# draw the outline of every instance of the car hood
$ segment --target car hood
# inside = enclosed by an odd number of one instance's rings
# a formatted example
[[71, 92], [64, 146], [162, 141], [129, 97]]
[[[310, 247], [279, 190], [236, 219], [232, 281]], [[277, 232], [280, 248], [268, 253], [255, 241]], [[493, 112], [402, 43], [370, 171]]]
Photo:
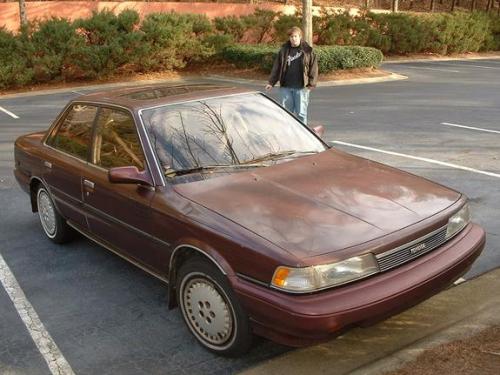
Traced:
[[303, 157], [269, 167], [256, 169], [206, 180], [176, 185], [175, 190], [185, 197], [233, 221], [284, 249], [299, 259], [303, 259], [355, 246], [407, 227], [446, 209], [460, 198], [459, 193], [427, 180], [390, 167], [336, 150], [332, 149], [315, 155]]

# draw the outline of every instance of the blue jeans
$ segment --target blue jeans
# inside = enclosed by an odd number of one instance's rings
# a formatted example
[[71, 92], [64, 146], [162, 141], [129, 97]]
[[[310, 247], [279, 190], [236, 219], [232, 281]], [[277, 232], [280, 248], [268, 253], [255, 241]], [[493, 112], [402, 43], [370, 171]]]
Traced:
[[280, 87], [281, 101], [281, 105], [285, 108], [290, 112], [297, 116], [304, 124], [307, 124], [307, 112], [309, 100], [309, 89], [305, 88], [298, 88]]

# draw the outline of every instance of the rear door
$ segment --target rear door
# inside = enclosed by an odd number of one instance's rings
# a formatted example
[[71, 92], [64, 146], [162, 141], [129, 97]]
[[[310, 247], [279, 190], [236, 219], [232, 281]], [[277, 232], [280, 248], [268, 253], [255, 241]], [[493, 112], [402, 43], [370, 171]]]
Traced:
[[102, 240], [112, 249], [144, 265], [156, 273], [161, 273], [166, 263], [165, 244], [150, 235], [152, 225], [150, 205], [155, 193], [154, 187], [137, 184], [121, 184], [108, 182], [108, 172], [110, 168], [128, 166], [136, 166], [140, 172], [148, 169], [142, 146], [131, 113], [124, 109], [108, 107], [102, 107], [98, 114], [94, 134], [91, 156], [91, 161], [83, 174], [82, 184], [84, 204], [91, 232]]
[[83, 169], [87, 167], [87, 161], [90, 151], [90, 147], [93, 125], [96, 117], [97, 107], [92, 105], [75, 103], [68, 108], [54, 128], [46, 141], [47, 149], [45, 156], [43, 178], [47, 184], [57, 207], [61, 214], [71, 222], [84, 229], [88, 228], [83, 207], [82, 190], [81, 186]]

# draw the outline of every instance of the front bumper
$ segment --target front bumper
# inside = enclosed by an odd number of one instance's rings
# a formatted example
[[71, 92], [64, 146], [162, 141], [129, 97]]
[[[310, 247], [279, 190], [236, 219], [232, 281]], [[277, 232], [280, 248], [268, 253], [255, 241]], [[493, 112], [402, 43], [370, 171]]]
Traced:
[[391, 270], [357, 282], [326, 291], [305, 295], [291, 295], [258, 285], [239, 278], [231, 280], [236, 293], [251, 318], [255, 333], [280, 343], [292, 346], [303, 346], [326, 340], [348, 327], [354, 325], [367, 325], [408, 308], [437, 293], [448, 286], [467, 271], [483, 249], [485, 244], [485, 231], [480, 227], [471, 223], [461, 233], [441, 247], [408, 263]]

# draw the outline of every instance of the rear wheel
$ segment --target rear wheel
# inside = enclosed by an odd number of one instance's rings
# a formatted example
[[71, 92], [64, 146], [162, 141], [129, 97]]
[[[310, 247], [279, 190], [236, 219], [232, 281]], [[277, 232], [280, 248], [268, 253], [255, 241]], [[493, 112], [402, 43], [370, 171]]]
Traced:
[[72, 229], [67, 224], [64, 218], [58, 213], [47, 189], [42, 184], [37, 191], [37, 207], [42, 228], [49, 239], [56, 243], [63, 243], [69, 241], [72, 237]]
[[176, 289], [178, 300], [184, 320], [193, 335], [204, 347], [215, 353], [226, 356], [238, 356], [243, 354], [250, 348], [252, 341], [252, 336], [247, 315], [236, 298], [224, 275], [213, 265], [203, 259], [195, 258], [183, 264], [178, 273]]

